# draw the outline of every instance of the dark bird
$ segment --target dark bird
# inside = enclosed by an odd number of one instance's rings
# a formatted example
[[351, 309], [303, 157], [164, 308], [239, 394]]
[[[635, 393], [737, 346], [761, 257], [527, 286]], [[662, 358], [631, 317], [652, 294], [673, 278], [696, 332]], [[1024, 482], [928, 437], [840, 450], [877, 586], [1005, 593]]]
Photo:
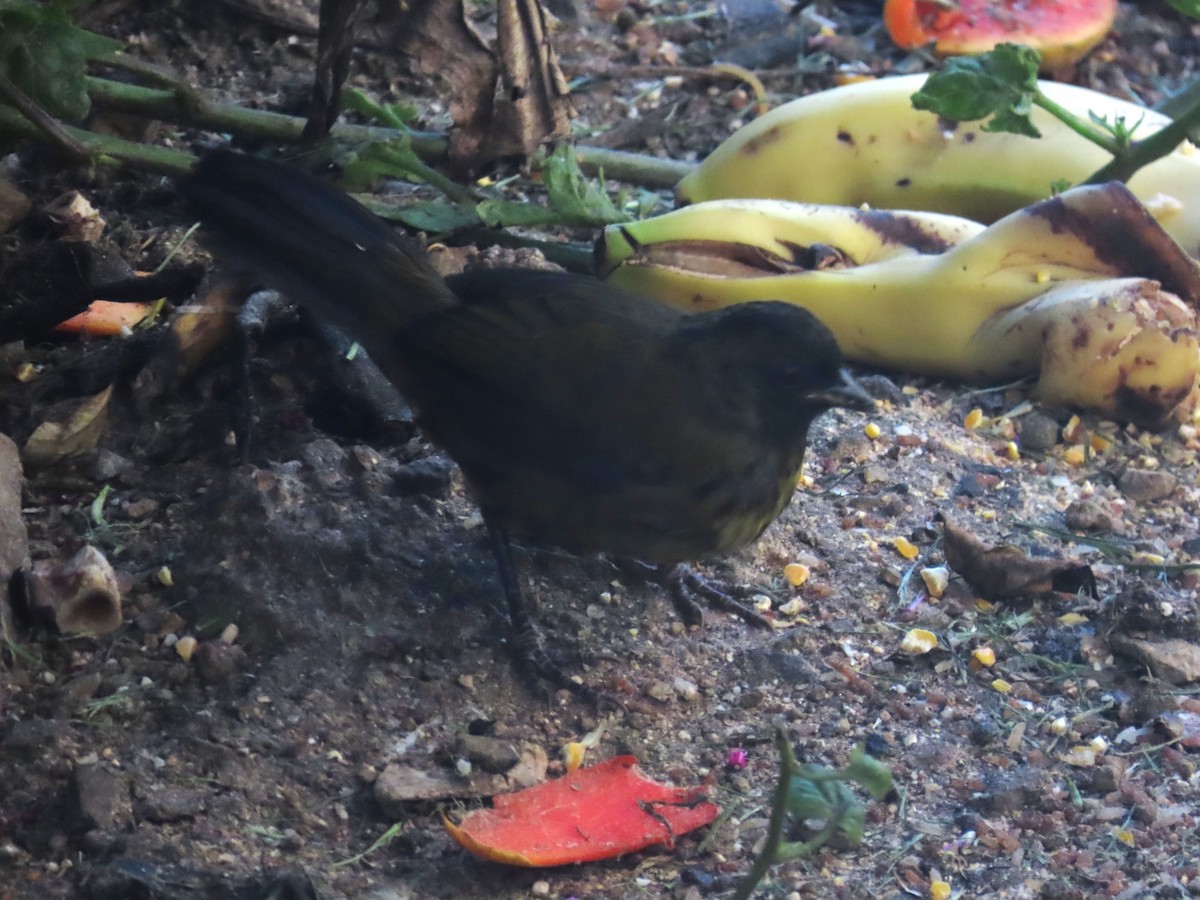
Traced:
[[874, 402], [847, 373], [833, 334], [811, 313], [785, 302], [752, 302], [692, 315], [585, 276], [540, 270], [482, 269], [442, 279], [421, 248], [332, 185], [288, 166], [222, 149], [207, 154], [178, 186], [213, 237], [215, 250], [255, 269], [263, 279], [337, 325], [360, 344], [417, 411], [419, 426], [459, 464], [490, 532], [518, 648], [543, 676], [561, 680], [543, 656], [528, 618], [512, 562], [509, 535], [582, 553], [603, 552], [666, 566], [728, 553], [755, 540], [786, 506], [793, 495], [811, 420], [834, 405], [869, 411]]

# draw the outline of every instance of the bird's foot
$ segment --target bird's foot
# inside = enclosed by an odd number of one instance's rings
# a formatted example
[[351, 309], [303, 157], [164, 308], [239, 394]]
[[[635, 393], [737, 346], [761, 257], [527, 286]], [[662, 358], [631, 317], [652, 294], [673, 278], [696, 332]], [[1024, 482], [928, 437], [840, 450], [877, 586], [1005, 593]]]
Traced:
[[673, 602], [687, 625], [699, 627], [703, 625], [703, 611], [695, 598], [700, 597], [712, 608], [734, 614], [750, 625], [772, 631], [771, 623], [743, 601], [756, 594], [764, 593], [764, 589], [738, 585], [727, 585], [704, 577], [686, 565], [677, 565], [664, 572], [664, 581]]
[[587, 702], [598, 706], [600, 699], [596, 691], [579, 679], [570, 677], [564, 669], [547, 650], [542, 634], [533, 623], [526, 618], [521, 624], [512, 623], [512, 650], [518, 669], [533, 681], [541, 685], [549, 685], [555, 688], [564, 688]]

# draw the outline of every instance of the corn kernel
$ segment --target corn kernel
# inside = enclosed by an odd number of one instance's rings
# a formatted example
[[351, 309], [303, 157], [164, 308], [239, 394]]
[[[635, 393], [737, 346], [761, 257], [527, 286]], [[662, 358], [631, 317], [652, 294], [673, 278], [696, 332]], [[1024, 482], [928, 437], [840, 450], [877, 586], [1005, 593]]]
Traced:
[[874, 440], [880, 436], [881, 430], [877, 423], [871, 422], [864, 427], [864, 432], [869, 439]]
[[994, 649], [987, 647], [978, 647], [973, 652], [973, 658], [984, 667], [990, 667], [995, 664], [996, 658]]
[[901, 651], [915, 655], [921, 655], [929, 652], [937, 646], [938, 640], [936, 634], [924, 629], [913, 628], [907, 631], [899, 646]]
[[1012, 684], [1003, 679], [998, 678], [993, 680], [992, 685], [993, 689], [1001, 693], [1009, 693], [1012, 689]]
[[1089, 621], [1088, 617], [1078, 613], [1072, 612], [1063, 614], [1059, 618], [1060, 624], [1068, 627], [1072, 627], [1084, 624]]
[[948, 585], [949, 571], [946, 566], [928, 567], [920, 569], [920, 574], [930, 596], [934, 598], [940, 598]]
[[808, 566], [798, 563], [790, 563], [783, 568], [784, 576], [788, 583], [793, 587], [798, 587], [804, 584], [810, 576], [811, 572]]
[[947, 900], [951, 895], [951, 886], [948, 882], [941, 880], [935, 880], [930, 883], [929, 894], [931, 900]]
[[170, 567], [163, 565], [155, 572], [155, 577], [158, 582], [164, 586], [169, 587], [174, 585], [172, 573]]
[[1133, 832], [1128, 829], [1122, 828], [1115, 828], [1113, 834], [1115, 838], [1122, 843], [1130, 847], [1134, 847], [1135, 841]]
[[180, 658], [186, 662], [192, 657], [198, 645], [197, 639], [191, 636], [186, 636], [179, 639], [174, 645], [176, 652]]
[[901, 556], [908, 560], [914, 560], [919, 554], [919, 548], [903, 537], [895, 537], [892, 542], [895, 549], [899, 552]]
[[1020, 461], [1020, 454], [1018, 446], [1015, 442], [1010, 440], [1005, 444], [1005, 454], [1010, 461]]
[[583, 763], [586, 751], [586, 746], [581, 742], [573, 741], [564, 746], [563, 752], [566, 768], [568, 772], [573, 772], [579, 768]]
[[1082, 767], [1090, 767], [1096, 765], [1095, 753], [1090, 747], [1081, 745], [1072, 747], [1066, 754], [1059, 755], [1060, 760], [1071, 766]]
[[1059, 716], [1052, 721], [1049, 726], [1051, 733], [1060, 736], [1065, 735], [1069, 729], [1069, 720], [1064, 716]]
[[1062, 430], [1063, 439], [1068, 443], [1072, 444], [1081, 442], [1083, 438], [1083, 431], [1081, 419], [1078, 415], [1072, 415]]
[[1099, 434], [1092, 434], [1090, 438], [1090, 445], [1092, 450], [1097, 453], [1102, 453], [1106, 451], [1111, 447], [1113, 442], [1109, 439]]
[[964, 427], [968, 429], [974, 429], [980, 426], [984, 418], [982, 409], [978, 408], [973, 408], [966, 416], [964, 420]]
[[1086, 460], [1085, 448], [1081, 445], [1074, 445], [1066, 449], [1063, 454], [1063, 458], [1066, 463], [1072, 466], [1082, 466]]

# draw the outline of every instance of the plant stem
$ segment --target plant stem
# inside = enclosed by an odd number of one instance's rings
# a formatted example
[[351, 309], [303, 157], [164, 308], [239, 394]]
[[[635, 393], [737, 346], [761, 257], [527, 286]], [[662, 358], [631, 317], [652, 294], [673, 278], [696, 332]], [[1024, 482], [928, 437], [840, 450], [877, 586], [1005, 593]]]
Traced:
[[1124, 150], [1112, 136], [1096, 128], [1059, 104], [1048, 98], [1040, 91], [1035, 91], [1032, 96], [1033, 104], [1042, 108], [1057, 118], [1074, 131], [1081, 136], [1103, 148], [1115, 157], [1119, 156]]
[[[88, 90], [93, 102], [97, 107], [224, 133], [233, 133], [257, 140], [289, 143], [299, 140], [305, 124], [305, 119], [263, 110], [254, 110], [225, 103], [205, 102], [198, 105], [182, 102], [177, 91], [124, 84], [97, 77], [88, 77]], [[575, 149], [581, 165], [590, 175], [603, 168], [606, 177], [654, 188], [669, 188], [694, 168], [694, 164], [609, 149], [580, 146]], [[382, 127], [339, 123], [332, 128], [331, 136], [336, 140], [352, 143], [392, 140], [406, 134], [411, 138], [413, 150], [428, 163], [445, 159], [448, 146], [447, 136], [433, 132], [403, 131]]]
[[[79, 128], [63, 125], [62, 129], [86, 151], [91, 162], [109, 166], [123, 164], [131, 167], [173, 176], [186, 173], [195, 161], [195, 157], [185, 152], [137, 143], [106, 135], [101, 135]], [[43, 130], [11, 107], [0, 104], [0, 133], [37, 141], [46, 141], [46, 136]]]
[[792, 779], [799, 770], [787, 733], [780, 727], [776, 732], [775, 741], [780, 757], [780, 767], [779, 776], [773, 795], [767, 838], [763, 848], [754, 861], [750, 870], [738, 885], [732, 900], [749, 900], [753, 891], [776, 860], [783, 838], [783, 832], [787, 813], [786, 806]]
[[1144, 139], [1135, 141], [1114, 156], [1112, 160], [1087, 179], [1086, 184], [1099, 184], [1114, 180], [1125, 182], [1141, 167], [1169, 154], [1200, 124], [1200, 89], [1190, 91], [1185, 103], [1180, 103], [1177, 114], [1169, 125]]

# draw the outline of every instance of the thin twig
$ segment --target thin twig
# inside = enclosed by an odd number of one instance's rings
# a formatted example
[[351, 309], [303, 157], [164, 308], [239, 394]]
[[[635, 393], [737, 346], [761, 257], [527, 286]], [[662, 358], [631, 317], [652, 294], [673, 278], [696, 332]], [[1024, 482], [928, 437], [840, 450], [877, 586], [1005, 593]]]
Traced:
[[5, 75], [0, 72], [0, 96], [21, 113], [53, 144], [61, 149], [77, 160], [87, 160], [89, 153], [83, 144], [66, 131], [63, 125]]

